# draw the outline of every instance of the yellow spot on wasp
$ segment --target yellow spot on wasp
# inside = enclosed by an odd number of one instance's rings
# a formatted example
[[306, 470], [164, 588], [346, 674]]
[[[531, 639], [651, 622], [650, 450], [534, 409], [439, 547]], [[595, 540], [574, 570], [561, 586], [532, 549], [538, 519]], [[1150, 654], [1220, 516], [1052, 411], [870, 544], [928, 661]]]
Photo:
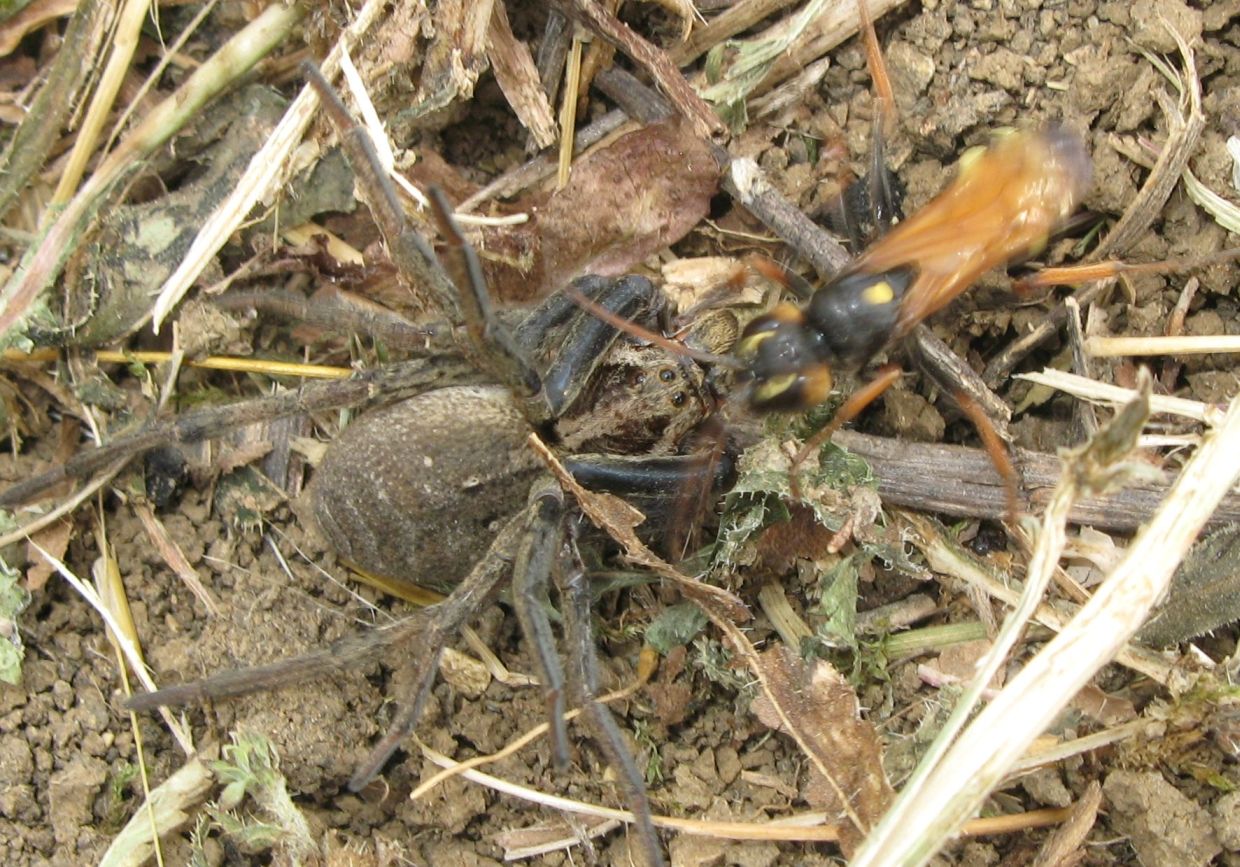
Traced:
[[775, 334], [776, 329], [772, 328], [752, 333], [746, 336], [738, 342], [734, 350], [735, 354], [742, 358], [751, 358], [756, 355], [760, 345]]
[[766, 403], [774, 400], [794, 385], [798, 377], [798, 373], [788, 373], [767, 379], [754, 389], [754, 399], [757, 404]]
[[863, 299], [867, 305], [874, 306], [880, 306], [889, 304], [893, 301], [895, 294], [894, 290], [890, 283], [885, 280], [873, 283], [865, 288], [862, 293]]

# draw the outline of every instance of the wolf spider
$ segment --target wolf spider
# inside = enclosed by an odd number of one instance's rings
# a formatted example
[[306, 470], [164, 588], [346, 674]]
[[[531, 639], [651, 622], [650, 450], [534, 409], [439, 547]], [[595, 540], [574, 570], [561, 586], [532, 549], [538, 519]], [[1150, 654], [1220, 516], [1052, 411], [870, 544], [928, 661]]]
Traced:
[[[442, 195], [432, 193], [433, 211], [442, 234], [463, 260], [468, 280], [462, 292], [444, 270], [429, 243], [408, 226], [394, 191], [379, 167], [371, 143], [316, 68], [305, 71], [329, 113], [399, 272], [411, 284], [427, 288], [449, 320], [464, 326], [463, 352], [498, 385], [456, 385], [424, 393], [356, 420], [330, 447], [310, 486], [314, 514], [328, 540], [344, 557], [364, 569], [402, 581], [451, 590], [445, 600], [395, 624], [311, 654], [253, 668], [235, 670], [132, 698], [127, 705], [135, 710], [189, 703], [287, 685], [352, 668], [362, 660], [405, 658], [412, 675], [388, 731], [348, 783], [355, 792], [373, 779], [419, 720], [444, 647], [493, 595], [506, 573], [512, 572], [512, 602], [545, 693], [556, 765], [568, 764], [564, 713], [570, 688], [596, 743], [617, 772], [649, 863], [664, 864], [642, 779], [612, 715], [597, 702], [597, 657], [589, 616], [589, 591], [560, 487], [546, 475], [525, 442], [532, 430], [557, 444], [569, 470], [587, 485], [628, 492], [654, 503], [704, 467], [701, 459], [675, 451], [712, 404], [702, 367], [624, 339], [614, 327], [582, 311], [564, 294], [553, 295], [511, 328], [490, 303], [477, 255], [454, 224]], [[655, 286], [642, 277], [584, 277], [573, 288], [620, 318], [649, 317], [657, 301]], [[558, 583], [571, 666], [564, 671], [547, 611], [548, 584]], [[722, 471], [709, 466], [710, 481]]]

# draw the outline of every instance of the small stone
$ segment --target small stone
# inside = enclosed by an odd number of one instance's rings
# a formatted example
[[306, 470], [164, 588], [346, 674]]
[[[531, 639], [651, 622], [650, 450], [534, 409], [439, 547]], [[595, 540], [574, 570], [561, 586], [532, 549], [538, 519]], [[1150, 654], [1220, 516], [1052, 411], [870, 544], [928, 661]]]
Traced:
[[1127, 836], [1141, 864], [1147, 867], [1189, 867], [1207, 864], [1222, 850], [1214, 830], [1214, 822], [1208, 812], [1188, 798], [1156, 772], [1115, 771], [1108, 776], [1104, 785], [1104, 792], [1110, 804], [1110, 817], [1112, 825]]

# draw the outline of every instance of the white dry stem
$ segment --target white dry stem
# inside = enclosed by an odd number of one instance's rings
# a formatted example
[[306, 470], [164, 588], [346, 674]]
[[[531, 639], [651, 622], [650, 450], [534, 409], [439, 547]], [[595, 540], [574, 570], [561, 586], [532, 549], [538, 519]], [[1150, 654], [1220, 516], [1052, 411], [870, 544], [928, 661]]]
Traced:
[[140, 161], [165, 142], [219, 92], [256, 63], [284, 38], [304, 12], [298, 5], [286, 6], [277, 3], [266, 8], [258, 17], [230, 39], [191, 75], [179, 89], [154, 108], [114, 151], [101, 160], [97, 168], [51, 224], [39, 242], [28, 249], [19, 268], [0, 291], [0, 341], [13, 342], [11, 330], [27, 316], [38, 295], [53, 278], [76, 243], [77, 236], [87, 218]]
[[[1134, 390], [1098, 382], [1089, 378], [1046, 367], [1043, 371], [1015, 375], [1015, 378], [1030, 381], [1092, 402], [1120, 406], [1132, 400], [1137, 394]], [[1151, 395], [1150, 400], [1150, 414], [1165, 414], [1176, 415], [1211, 424], [1217, 424], [1221, 416], [1221, 410], [1217, 405], [1163, 395]]]
[[113, 35], [111, 51], [82, 124], [75, 138], [74, 145], [50, 203], [55, 206], [63, 205], [70, 199], [91, 159], [104, 124], [112, 111], [115, 98], [130, 68], [133, 55], [137, 47], [142, 26], [152, 5], [146, 0], [126, 0], [121, 9]]
[[1070, 482], [1072, 475], [1065, 472], [1065, 481], [1057, 486], [1044, 514], [1043, 528], [1029, 566], [1024, 587], [1018, 601], [1009, 613], [949, 717], [901, 792], [900, 800], [917, 802], [924, 797], [935, 770], [949, 753], [952, 746], [988, 690], [996, 674], [1023, 633], [1026, 626], [1036, 613], [1066, 543], [1066, 521], [1080, 490]]
[[[694, 835], [743, 840], [835, 841], [839, 838], [836, 826], [823, 826], [824, 814], [816, 812], [763, 823], [696, 820], [657, 815], [651, 817], [654, 825]], [[630, 811], [606, 807], [550, 794], [471, 769], [461, 772], [462, 777], [498, 792], [555, 810], [631, 823], [635, 818]], [[454, 768], [461, 764], [418, 741], [422, 753], [433, 763], [443, 768]]]
[[[381, 166], [390, 179], [422, 210], [429, 206], [429, 198], [402, 174], [396, 168], [395, 154], [385, 128], [371, 99], [359, 71], [353, 63], [347, 49], [343, 49], [340, 58], [340, 67], [344, 81], [354, 102]], [[528, 213], [519, 213], [497, 217], [483, 216], [454, 212], [453, 216], [456, 221], [464, 225], [482, 225], [495, 226], [523, 224], [529, 220]]]
[[956, 833], [1053, 719], [1142, 625], [1154, 605], [1164, 595], [1173, 572], [1224, 495], [1228, 494], [1240, 470], [1240, 397], [1232, 402], [1220, 424], [1203, 438], [1203, 444], [1183, 470], [1156, 515], [1138, 535], [1121, 563], [1067, 627], [1038, 654], [978, 716], [931, 774], [918, 798], [900, 798], [854, 856], [853, 867], [895, 864], [917, 865], [926, 863]]
[[1240, 208], [1201, 183], [1190, 169], [1186, 168], [1181, 176], [1190, 199], [1207, 211], [1216, 222], [1229, 232], [1240, 233]]
[[[45, 550], [33, 540], [29, 540], [31, 547], [57, 571], [100, 616], [111, 631], [116, 644], [124, 655], [135, 675], [148, 691], [156, 691], [157, 687], [147, 670], [140, 651], [92, 586], [88, 585], [75, 575], [61, 560]], [[167, 708], [160, 708], [161, 713], [173, 736], [186, 754], [193, 754], [194, 748], [191, 736], [171, 715]]]
[[[1013, 608], [1019, 604], [1020, 595], [1003, 577], [994, 575], [979, 566], [977, 562], [963, 557], [940, 537], [925, 539], [926, 544], [921, 549], [930, 567], [937, 572], [953, 576], [977, 588], [989, 596]], [[1117, 653], [1116, 661], [1162, 685], [1175, 688], [1181, 685], [1176, 667], [1154, 651], [1136, 644], [1130, 644]], [[1068, 602], [1053, 606], [1044, 603], [1035, 608], [1034, 619], [1040, 624], [1056, 632], [1062, 632], [1068, 625], [1077, 609]], [[911, 512], [906, 518], [917, 527], [919, 535], [931, 536]]]
[[1085, 349], [1091, 356], [1098, 357], [1166, 355], [1191, 355], [1240, 352], [1240, 335], [1212, 335], [1192, 336], [1178, 335], [1176, 336], [1118, 337], [1092, 336], [1085, 340]]

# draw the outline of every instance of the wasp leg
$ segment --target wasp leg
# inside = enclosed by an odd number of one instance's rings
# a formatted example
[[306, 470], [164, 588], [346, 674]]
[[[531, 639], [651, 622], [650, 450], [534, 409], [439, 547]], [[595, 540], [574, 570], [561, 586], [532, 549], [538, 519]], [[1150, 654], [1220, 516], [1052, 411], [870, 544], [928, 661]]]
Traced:
[[573, 567], [565, 577], [561, 590], [566, 636], [571, 658], [575, 660], [573, 673], [584, 718], [594, 741], [614, 769], [618, 772], [621, 788], [634, 816], [639, 840], [650, 867], [662, 867], [666, 864], [652, 818], [644, 778], [636, 765], [613, 715], [596, 699], [599, 678], [597, 652], [592, 633], [590, 595], [585, 573], [580, 567]]
[[798, 471], [800, 466], [809, 455], [817, 450], [825, 443], [845, 424], [854, 419], [898, 380], [902, 373], [898, 365], [890, 364], [880, 369], [873, 380], [852, 394], [839, 409], [829, 423], [808, 439], [793, 459], [790, 469], [790, 489], [794, 498], [800, 499], [801, 493], [798, 480]]
[[989, 418], [976, 402], [962, 392], [958, 391], [953, 394], [956, 401], [977, 432], [990, 459], [1003, 481], [1005, 491], [1007, 519], [1013, 528], [1018, 527], [1018, 520], [1021, 513], [1020, 480], [1005, 444]]

